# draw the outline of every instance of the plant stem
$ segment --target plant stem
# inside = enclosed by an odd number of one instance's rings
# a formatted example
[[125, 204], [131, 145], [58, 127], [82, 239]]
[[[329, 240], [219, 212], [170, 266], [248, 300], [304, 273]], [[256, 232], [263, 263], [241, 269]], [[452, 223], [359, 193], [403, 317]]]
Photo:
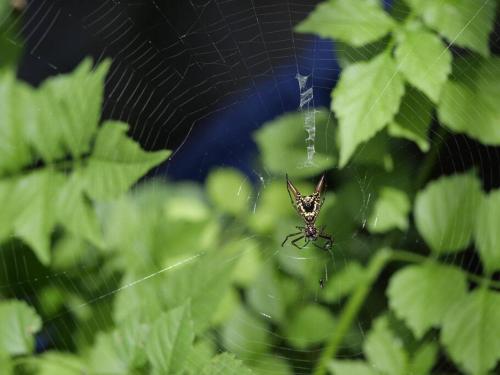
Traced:
[[[345, 335], [351, 326], [354, 320], [357, 316], [369, 291], [381, 272], [388, 263], [392, 261], [401, 261], [411, 263], [423, 263], [431, 258], [422, 255], [402, 250], [393, 250], [388, 248], [384, 248], [376, 253], [368, 265], [364, 282], [360, 284], [350, 297], [340, 316], [338, 324], [321, 355], [314, 371], [312, 375], [324, 375], [329, 361], [334, 358]], [[500, 282], [492, 280], [490, 277], [484, 277], [470, 273], [460, 269], [470, 281], [482, 286], [486, 285], [500, 290]]]
[[352, 322], [356, 317], [364, 301], [374, 282], [378, 277], [380, 273], [391, 258], [392, 251], [388, 249], [382, 249], [376, 253], [368, 265], [367, 270], [366, 278], [362, 284], [358, 286], [349, 299], [340, 317], [339, 322], [325, 349], [322, 353], [317, 365], [313, 373], [315, 375], [324, 375], [326, 371], [326, 367], [330, 359], [336, 355], [343, 338], [352, 324]]
[[439, 155], [447, 137], [447, 132], [445, 128], [440, 124], [439, 127], [435, 134], [435, 145], [428, 154], [424, 161], [422, 166], [417, 176], [415, 186], [417, 191], [425, 184], [433, 170], [435, 166], [436, 161]]

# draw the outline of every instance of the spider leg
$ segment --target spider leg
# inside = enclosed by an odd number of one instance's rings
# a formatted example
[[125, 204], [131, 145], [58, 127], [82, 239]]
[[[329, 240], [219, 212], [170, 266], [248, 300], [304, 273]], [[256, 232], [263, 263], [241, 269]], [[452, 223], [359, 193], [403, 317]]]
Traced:
[[303, 233], [302, 232], [301, 230], [300, 232], [294, 233], [287, 235], [285, 239], [282, 243], [281, 246], [283, 247], [284, 245], [290, 237], [292, 237], [296, 236]]
[[303, 249], [304, 246], [306, 246], [308, 242], [307, 240], [306, 244], [302, 247], [300, 247], [300, 246], [296, 244], [296, 242], [304, 238], [306, 236], [302, 235], [301, 236], [295, 239], [291, 242], [292, 244], [293, 245], [299, 249]]
[[322, 238], [326, 240], [325, 247], [325, 249], [329, 249], [332, 247], [333, 241], [333, 237], [325, 233], [324, 234], [322, 230], [318, 236], [318, 237]]

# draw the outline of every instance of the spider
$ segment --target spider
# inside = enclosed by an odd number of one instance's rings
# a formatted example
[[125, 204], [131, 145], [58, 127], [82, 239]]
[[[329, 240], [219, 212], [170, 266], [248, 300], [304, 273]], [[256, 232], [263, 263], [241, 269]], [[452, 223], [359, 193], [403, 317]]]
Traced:
[[[303, 218], [305, 226], [297, 226], [298, 232], [287, 235], [281, 246], [283, 247], [289, 238], [297, 237], [291, 241], [291, 244], [300, 249], [304, 248], [310, 241], [315, 246], [325, 251], [329, 251], [333, 243], [333, 238], [324, 232], [324, 227], [319, 230], [315, 227], [315, 222], [317, 218], [324, 201], [324, 197], [321, 196], [324, 192], [326, 186], [325, 181], [325, 176], [323, 175], [317, 185], [313, 194], [305, 196], [302, 195], [289, 179], [287, 174], [286, 176], [287, 188], [292, 204], [299, 215]], [[319, 238], [326, 240], [324, 246], [319, 246], [314, 242]], [[305, 238], [305, 243], [302, 247], [296, 244], [298, 241]]]

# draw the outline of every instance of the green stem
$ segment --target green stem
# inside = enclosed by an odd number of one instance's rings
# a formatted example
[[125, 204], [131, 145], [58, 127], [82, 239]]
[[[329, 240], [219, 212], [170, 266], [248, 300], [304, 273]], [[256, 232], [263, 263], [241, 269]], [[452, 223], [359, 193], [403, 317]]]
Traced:
[[[313, 374], [314, 375], [324, 375], [329, 361], [335, 357], [344, 337], [358, 314], [369, 291], [381, 272], [388, 263], [392, 261], [400, 261], [410, 263], [422, 263], [430, 259], [426, 256], [402, 250], [393, 250], [386, 248], [379, 251], [371, 260], [367, 268], [366, 277], [363, 283], [359, 285], [349, 299], [340, 316], [338, 324], [321, 355]], [[500, 282], [492, 280], [490, 277], [484, 277], [470, 273], [460, 269], [466, 276], [471, 281], [479, 285], [486, 285], [500, 290]]]
[[425, 159], [416, 179], [416, 190], [418, 191], [427, 181], [434, 169], [437, 158], [438, 159], [439, 155], [447, 137], [447, 131], [441, 124], [435, 134], [435, 144]]
[[391, 257], [392, 252], [388, 249], [382, 249], [372, 258], [367, 268], [366, 280], [356, 289], [349, 299], [340, 317], [339, 322], [320, 358], [318, 363], [313, 373], [315, 375], [325, 375], [327, 365], [331, 358], [335, 356], [344, 337], [358, 313], [365, 299], [373, 284]]

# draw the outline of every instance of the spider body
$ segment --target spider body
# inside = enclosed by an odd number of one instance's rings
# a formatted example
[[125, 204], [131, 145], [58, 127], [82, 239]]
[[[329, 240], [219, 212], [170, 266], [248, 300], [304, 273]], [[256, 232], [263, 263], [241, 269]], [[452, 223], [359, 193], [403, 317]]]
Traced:
[[[304, 247], [311, 241], [315, 246], [324, 250], [329, 250], [333, 243], [333, 238], [329, 235], [323, 232], [323, 229], [317, 230], [315, 223], [325, 198], [322, 196], [326, 187], [324, 175], [323, 175], [317, 185], [314, 194], [303, 196], [288, 178], [286, 175], [287, 189], [292, 203], [298, 214], [304, 219], [304, 227], [299, 226], [296, 228], [300, 231], [287, 236], [283, 242], [282, 247], [290, 237], [295, 237], [290, 243], [300, 249]], [[320, 238], [325, 240], [324, 246], [319, 246], [314, 242]], [[297, 244], [298, 240], [305, 239], [305, 243], [302, 247]]]

